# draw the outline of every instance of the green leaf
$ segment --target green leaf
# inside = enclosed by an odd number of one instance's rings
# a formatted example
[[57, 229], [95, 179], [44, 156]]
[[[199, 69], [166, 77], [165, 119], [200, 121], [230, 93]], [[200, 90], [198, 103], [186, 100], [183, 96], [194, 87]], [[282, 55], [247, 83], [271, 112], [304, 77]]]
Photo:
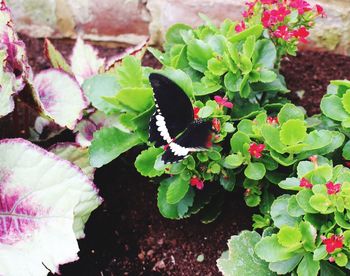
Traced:
[[307, 129], [304, 121], [297, 119], [290, 119], [282, 125], [280, 133], [280, 139], [283, 144], [288, 145], [295, 145], [305, 140], [307, 133]]
[[225, 157], [223, 165], [225, 168], [232, 169], [239, 167], [243, 163], [244, 159], [244, 157], [240, 154], [231, 154]]
[[347, 113], [350, 113], [350, 90], [349, 90], [343, 95], [342, 100], [342, 104], [344, 108]]
[[194, 69], [196, 70], [204, 73], [207, 69], [207, 64], [208, 60], [212, 58], [213, 54], [212, 50], [209, 45], [204, 42], [204, 41], [196, 39], [194, 39], [188, 44], [187, 55], [189, 62], [190, 66]]
[[167, 195], [168, 188], [172, 182], [171, 178], [164, 179], [166, 180], [161, 181], [159, 188], [158, 187], [157, 205], [160, 212], [165, 218], [174, 219], [180, 218], [179, 217], [178, 212], [178, 206], [175, 204], [169, 204], [166, 199]]
[[296, 198], [299, 205], [306, 213], [318, 213], [318, 211], [313, 208], [312, 207], [309, 202], [310, 198], [313, 196], [313, 192], [311, 190], [307, 189], [303, 189], [297, 193]]
[[244, 42], [243, 47], [243, 55], [247, 56], [250, 59], [252, 56], [254, 52], [255, 48], [255, 43], [256, 39], [254, 35], [252, 35], [248, 37], [247, 38]]
[[298, 219], [289, 215], [287, 211], [289, 199], [290, 199], [290, 195], [284, 195], [279, 197], [275, 200], [271, 206], [271, 212], [270, 210], [271, 217], [274, 222], [275, 226], [279, 228], [285, 225], [287, 225], [293, 227], [298, 221]]
[[262, 70], [264, 71], [260, 71], [260, 76], [259, 78], [261, 82], [267, 83], [274, 82], [272, 81], [276, 80], [277, 76], [275, 72], [268, 70]]
[[[289, 259], [295, 256], [295, 253], [290, 251], [289, 248], [283, 247], [278, 241], [277, 236], [278, 235], [274, 234], [263, 238], [256, 244], [254, 252], [262, 259], [268, 262], [275, 262], [284, 261]], [[244, 275], [246, 274], [241, 274]]]
[[250, 58], [248, 56], [242, 55], [239, 60], [240, 62], [239, 61], [239, 66], [242, 72], [242, 74], [246, 75], [247, 74], [252, 71], [253, 65]]
[[270, 125], [266, 125], [262, 127], [261, 131], [262, 135], [265, 140], [266, 143], [273, 149], [279, 153], [282, 153], [282, 155], [285, 151], [285, 147], [282, 143], [280, 139], [280, 134], [278, 129]]
[[318, 261], [314, 261], [311, 253], [307, 253], [309, 254], [304, 255], [304, 257], [300, 263], [297, 270], [298, 276], [317, 276], [320, 269], [320, 262]]
[[249, 163], [244, 172], [245, 176], [250, 179], [256, 180], [260, 180], [261, 179], [265, 176], [266, 170], [264, 164], [256, 162], [255, 163], [251, 162], [252, 163]]
[[45, 43], [44, 48], [45, 54], [48, 58], [53, 68], [61, 69], [69, 74], [72, 74], [72, 71], [68, 63], [62, 55], [54, 46], [49, 39], [45, 39]]
[[174, 204], [178, 203], [181, 199], [183, 199], [187, 192], [190, 186], [188, 181], [183, 180], [180, 176], [175, 176], [170, 178], [169, 182], [170, 182], [166, 195], [166, 200], [168, 204]]
[[188, 191], [184, 197], [177, 205], [177, 209], [179, 217], [181, 218], [185, 217], [186, 213], [188, 212], [189, 208], [193, 206], [195, 194], [193, 187], [190, 187]]
[[98, 168], [108, 163], [116, 158], [121, 154], [127, 151], [141, 142], [141, 141], [137, 135], [133, 133], [127, 133], [120, 130], [116, 128], [102, 128], [94, 133], [94, 138], [89, 149], [90, 161], [91, 165]]
[[294, 270], [295, 268], [299, 263], [303, 256], [304, 255], [300, 254], [292, 257], [287, 260], [284, 261], [274, 262], [269, 263], [269, 269], [277, 273], [279, 274], [277, 275], [286, 274]]
[[341, 227], [345, 229], [350, 229], [350, 223], [348, 218], [342, 213], [336, 211], [335, 214], [334, 219], [335, 217], [335, 222]]
[[300, 222], [299, 227], [302, 237], [302, 241], [304, 249], [310, 252], [312, 252], [314, 251], [316, 246], [315, 243], [317, 235], [317, 231], [315, 227], [309, 222], [305, 221], [301, 221], [303, 222]]
[[170, 49], [174, 44], [185, 44], [185, 43], [182, 37], [181, 32], [186, 31], [192, 30], [192, 27], [185, 24], [179, 23], [177, 23], [168, 28], [168, 29], [165, 36], [166, 40], [167, 47]]
[[345, 158], [343, 159], [350, 160], [350, 141], [348, 141], [344, 146], [342, 150], [342, 156]]
[[292, 104], [288, 103], [284, 105], [278, 114], [278, 120], [281, 125], [288, 121], [288, 120], [293, 119], [304, 120], [305, 115], [301, 109]]
[[294, 178], [288, 178], [280, 182], [280, 183], [277, 185], [283, 189], [289, 190], [298, 191], [302, 189], [302, 187], [300, 187], [300, 180], [298, 178], [292, 177]]
[[135, 164], [135, 166], [137, 170], [141, 175], [149, 177], [154, 177], [162, 175], [165, 172], [162, 170], [156, 170], [154, 167], [158, 156], [163, 153], [163, 150], [160, 148], [157, 148], [151, 147], [141, 152], [136, 159]]
[[320, 107], [323, 114], [332, 119], [336, 121], [342, 121], [348, 119], [350, 116], [343, 107], [342, 102], [342, 101], [338, 96], [334, 95], [326, 95], [322, 98], [321, 102]]
[[143, 112], [150, 108], [154, 104], [153, 95], [153, 90], [150, 88], [122, 88], [118, 93], [118, 94], [113, 97], [103, 97], [103, 99], [112, 104], [116, 106], [122, 105], [134, 111], [139, 112]]
[[231, 276], [244, 275], [248, 276], [259, 275], [269, 276], [271, 275], [276, 275], [270, 271], [266, 262], [257, 257], [257, 256], [252, 249], [257, 243], [261, 238], [261, 237], [257, 232], [253, 231], [243, 231], [238, 235], [232, 236], [228, 242], [229, 251], [228, 254], [223, 254], [217, 261], [217, 265], [220, 271], [226, 276]]
[[296, 197], [297, 196], [293, 195], [289, 198], [287, 210], [289, 215], [296, 218], [301, 216], [305, 214], [305, 211], [301, 208], [297, 202]]
[[256, 42], [255, 50], [253, 56], [253, 63], [256, 64], [260, 64], [264, 67], [268, 69], [273, 69], [276, 61], [277, 53], [276, 48], [272, 41], [269, 39], [261, 39]]
[[239, 74], [233, 74], [232, 72], [228, 72], [225, 76], [224, 79], [224, 83], [226, 88], [230, 91], [235, 92], [239, 91], [242, 80], [242, 79]]
[[259, 38], [262, 33], [263, 29], [263, 26], [260, 24], [256, 25], [255, 25], [241, 32], [230, 37], [228, 40], [233, 43], [236, 42], [244, 40], [248, 37], [253, 35], [257, 38]]
[[228, 174], [229, 175], [225, 176], [222, 174], [221, 173], [220, 180], [220, 185], [223, 186], [224, 189], [231, 192], [234, 188], [236, 183], [236, 176], [233, 174], [228, 173]]
[[213, 113], [214, 112], [214, 108], [210, 106], [205, 106], [199, 110], [198, 115], [201, 118], [206, 118], [210, 117]]
[[329, 200], [327, 196], [321, 194], [317, 194], [312, 196], [311, 197], [309, 202], [311, 206], [311, 207], [323, 214], [327, 213], [328, 208], [332, 206], [332, 202]]
[[227, 72], [228, 70], [227, 66], [226, 65], [223, 61], [222, 58], [216, 57], [212, 57], [208, 62], [208, 68], [210, 72], [217, 76], [221, 76]]
[[278, 233], [277, 232], [277, 237], [279, 244], [283, 245], [282, 246], [291, 248], [300, 247], [301, 239], [302, 239], [302, 235], [298, 228], [292, 227], [287, 225], [283, 225], [280, 229]]
[[143, 77], [142, 73], [141, 60], [133, 56], [126, 56], [123, 60], [121, 66], [117, 67], [116, 70], [116, 76], [119, 84], [122, 88], [131, 87], [143, 87], [143, 83], [142, 79]]
[[117, 81], [116, 77], [110, 74], [100, 74], [86, 80], [83, 84], [83, 89], [86, 95], [91, 102], [94, 107], [102, 111], [107, 114], [112, 113], [116, 111], [116, 107], [110, 103], [106, 102], [102, 97], [111, 97], [116, 95], [119, 91], [120, 87]]
[[237, 131], [232, 137], [230, 141], [232, 151], [235, 153], [242, 152], [240, 153], [245, 153], [246, 151], [244, 147], [245, 144], [250, 144], [251, 141], [248, 135], [244, 134], [243, 132]]
[[220, 152], [213, 150], [209, 151], [208, 150], [208, 154], [207, 152], [209, 158], [214, 161], [217, 161], [221, 159], [221, 155]]
[[324, 259], [328, 256], [328, 252], [326, 250], [326, 246], [322, 244], [322, 246], [321, 244], [318, 248], [317, 247], [314, 251], [313, 259], [316, 261], [318, 261]]

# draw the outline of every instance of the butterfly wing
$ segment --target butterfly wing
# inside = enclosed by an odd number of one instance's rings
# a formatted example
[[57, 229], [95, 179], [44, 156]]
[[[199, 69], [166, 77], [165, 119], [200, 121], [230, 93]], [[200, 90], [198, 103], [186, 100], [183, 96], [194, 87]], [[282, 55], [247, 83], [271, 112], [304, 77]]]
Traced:
[[155, 142], [155, 146], [159, 146], [169, 144], [175, 137], [186, 129], [194, 119], [193, 108], [190, 100], [183, 90], [178, 85], [168, 78], [158, 73], [151, 73], [149, 77], [150, 82], [153, 89], [154, 97], [156, 105], [156, 111], [152, 116], [150, 121], [149, 128], [150, 135], [149, 139], [151, 142]]
[[178, 139], [171, 143], [169, 145], [162, 157], [163, 163], [172, 163], [177, 162], [187, 157], [189, 153], [197, 151], [202, 151], [207, 149], [208, 140], [211, 137], [212, 131], [211, 132], [212, 125], [210, 121], [202, 122], [204, 121], [193, 121], [190, 125], [182, 135]]

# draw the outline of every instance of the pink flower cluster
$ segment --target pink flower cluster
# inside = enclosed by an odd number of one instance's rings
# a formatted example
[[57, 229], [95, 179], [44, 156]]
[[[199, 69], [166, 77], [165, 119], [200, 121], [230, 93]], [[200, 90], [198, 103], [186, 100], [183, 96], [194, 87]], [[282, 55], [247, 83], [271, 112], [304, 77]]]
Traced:
[[[318, 16], [325, 17], [326, 15], [325, 11], [320, 5], [316, 5], [313, 8], [306, 0], [254, 0], [246, 3], [247, 9], [242, 13], [244, 20], [237, 24], [235, 29], [237, 33], [244, 30], [250, 18], [257, 14], [261, 14], [261, 21], [264, 27], [267, 28], [272, 36], [277, 39], [281, 39], [288, 42], [293, 41], [307, 43], [307, 38], [309, 34], [308, 28], [313, 27], [313, 19]], [[297, 22], [292, 21], [290, 17], [293, 12], [297, 14], [299, 17]]]
[[326, 246], [326, 249], [327, 253], [331, 254], [332, 253], [337, 249], [341, 249], [343, 246], [343, 240], [344, 240], [343, 236], [339, 236], [334, 234], [329, 238], [327, 238], [323, 237], [322, 240], [323, 244], [327, 245]]

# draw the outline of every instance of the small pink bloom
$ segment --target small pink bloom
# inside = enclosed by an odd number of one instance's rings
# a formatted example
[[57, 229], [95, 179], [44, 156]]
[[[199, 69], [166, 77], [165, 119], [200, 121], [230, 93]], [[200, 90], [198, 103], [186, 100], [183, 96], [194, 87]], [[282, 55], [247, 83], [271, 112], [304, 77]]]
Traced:
[[213, 135], [211, 132], [208, 137], [206, 142], [206, 146], [207, 148], [211, 148], [212, 147], [212, 143]]
[[329, 262], [333, 263], [331, 262], [335, 262], [335, 259], [332, 255], [330, 258], [329, 256], [329, 260], [328, 258]]
[[262, 156], [262, 152], [265, 148], [265, 145], [263, 144], [259, 144], [254, 143], [250, 144], [250, 146], [248, 150], [251, 156], [255, 157], [256, 158], [261, 158]]
[[322, 6], [321, 6], [317, 4], [316, 3], [316, 8], [318, 15], [320, 15], [323, 19], [323, 17], [327, 17], [327, 16]]
[[229, 102], [227, 98], [228, 97], [223, 97], [223, 98], [219, 96], [214, 96], [214, 100], [221, 106], [222, 106], [232, 109], [233, 107], [233, 103]]
[[343, 236], [338, 236], [333, 234], [330, 238], [325, 238], [327, 239], [322, 240], [323, 244], [327, 245], [326, 246], [326, 250], [329, 254], [333, 253], [336, 249], [341, 249], [343, 246]]
[[275, 21], [283, 22], [286, 16], [290, 14], [292, 12], [289, 10], [285, 8], [287, 7], [282, 6], [278, 8], [279, 9], [273, 10], [271, 12], [271, 17], [275, 18], [277, 20]]
[[341, 184], [337, 183], [339, 184], [334, 184], [333, 182], [329, 181], [326, 185], [327, 189], [327, 193], [330, 195], [335, 194], [339, 192], [341, 188]]
[[194, 117], [195, 120], [199, 119], [198, 113], [199, 113], [200, 108], [198, 107], [193, 107]]
[[298, 29], [293, 31], [292, 34], [295, 38], [297, 38], [300, 42], [305, 43], [307, 43], [308, 42], [306, 38], [310, 35], [309, 31], [303, 26]]
[[195, 186], [197, 189], [202, 190], [204, 186], [204, 181], [200, 180], [197, 176], [193, 176], [190, 181], [190, 185], [193, 186]]
[[274, 36], [278, 38], [280, 38], [286, 41], [287, 41], [291, 38], [292, 34], [293, 33], [289, 31], [288, 26], [284, 25], [283, 26], [279, 26], [276, 31], [273, 32]]
[[264, 27], [267, 28], [271, 27], [273, 25], [277, 23], [276, 18], [275, 18], [271, 16], [271, 12], [269, 11], [264, 11], [263, 14], [261, 21]]
[[221, 126], [220, 120], [217, 118], [213, 118], [212, 123], [212, 125], [214, 129], [216, 132], [220, 132]]
[[275, 4], [279, 1], [277, 0], [260, 0], [261, 3], [264, 4], [268, 5]]
[[300, 181], [300, 182], [299, 186], [302, 187], [306, 188], [307, 189], [312, 189], [313, 185], [305, 178], [302, 178]]
[[245, 30], [246, 28], [245, 22], [243, 21], [240, 22], [240, 23], [235, 26], [235, 30], [238, 34], [239, 33]]
[[278, 119], [277, 117], [273, 117], [269, 116], [267, 119], [267, 123], [271, 125], [278, 125], [279, 124]]
[[290, 4], [290, 7], [297, 9], [300, 16], [306, 12], [311, 10], [310, 4], [304, 0], [292, 0]]

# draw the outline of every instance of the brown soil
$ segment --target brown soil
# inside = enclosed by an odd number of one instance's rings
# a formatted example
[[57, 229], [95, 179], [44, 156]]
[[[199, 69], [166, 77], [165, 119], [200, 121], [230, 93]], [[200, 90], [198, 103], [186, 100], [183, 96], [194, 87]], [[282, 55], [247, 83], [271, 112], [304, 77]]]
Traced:
[[[214, 222], [208, 225], [202, 224], [196, 217], [179, 221], [173, 221], [165, 219], [160, 215], [156, 205], [157, 181], [152, 182], [140, 176], [135, 170], [133, 162], [137, 153], [133, 151], [96, 171], [95, 181], [105, 202], [92, 215], [86, 226], [86, 238], [79, 242], [81, 250], [79, 254], [80, 260], [74, 263], [61, 266], [62, 275], [220, 275], [216, 267], [216, 260], [226, 248], [227, 239], [232, 235], [244, 229], [250, 229], [253, 210], [245, 206], [242, 190], [226, 194], [227, 198], [222, 215]], [[329, 80], [336, 79], [350, 78], [350, 57], [341, 56], [328, 53], [320, 53], [305, 51], [294, 57], [283, 61], [282, 72], [285, 76], [289, 88], [292, 92], [289, 97], [296, 103], [304, 106], [310, 114], [318, 113], [320, 100], [327, 87]], [[28, 50], [30, 62], [36, 72], [50, 66], [42, 54], [42, 47], [43, 41], [24, 37]], [[73, 43], [69, 41], [55, 40], [54, 44], [66, 57], [70, 55]], [[121, 50], [99, 47], [102, 56], [110, 56]], [[157, 62], [148, 54], [143, 63], [150, 66], [158, 66]], [[199, 254], [204, 254], [204, 262], [198, 262], [197, 258]], [[296, 91], [305, 90], [303, 98], [298, 97]]]

